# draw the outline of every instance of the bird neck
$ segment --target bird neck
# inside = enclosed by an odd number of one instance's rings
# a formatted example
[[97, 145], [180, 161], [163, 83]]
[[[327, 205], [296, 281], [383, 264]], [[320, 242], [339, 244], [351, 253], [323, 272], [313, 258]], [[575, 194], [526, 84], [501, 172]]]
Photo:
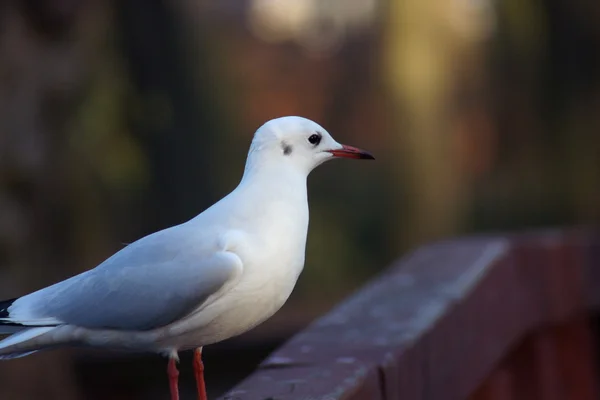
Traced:
[[[238, 188], [247, 194], [251, 192], [259, 196], [266, 196], [276, 201], [285, 198], [292, 200], [306, 201], [307, 196], [306, 189], [307, 174], [296, 166], [290, 163], [280, 162], [273, 162], [258, 160], [254, 163], [249, 159], [245, 169], [244, 174]], [[264, 199], [268, 202], [269, 198]]]

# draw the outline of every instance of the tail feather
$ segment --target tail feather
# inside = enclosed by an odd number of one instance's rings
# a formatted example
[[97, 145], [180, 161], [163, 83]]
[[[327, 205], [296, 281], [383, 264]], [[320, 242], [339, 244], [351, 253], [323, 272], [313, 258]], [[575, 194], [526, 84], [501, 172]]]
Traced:
[[22, 357], [37, 351], [36, 346], [31, 343], [32, 340], [56, 328], [54, 327], [37, 327], [35, 328], [31, 328], [25, 329], [10, 336], [1, 341], [0, 342], [0, 359], [8, 359]]
[[8, 309], [17, 299], [18, 298], [14, 298], [8, 300], [0, 301], [0, 319], [8, 318], [10, 314], [8, 310]]
[[24, 357], [37, 352], [39, 350], [36, 350], [32, 351], [25, 352], [17, 353], [19, 352], [14, 353], [10, 353], [5, 355], [0, 355], [0, 360], [9, 360], [17, 358]]
[[29, 327], [27, 321], [15, 321], [11, 316], [9, 309], [18, 298], [14, 298], [8, 300], [0, 301], [0, 334], [13, 334], [0, 341], [0, 360], [6, 360], [26, 356], [39, 350], [33, 346], [31, 341], [55, 328], [55, 326], [51, 326]]
[[8, 300], [0, 301], [0, 334], [9, 334], [17, 332], [23, 329], [20, 324], [10, 321], [10, 313], [8, 309], [18, 298], [14, 298]]
[[55, 318], [44, 316], [39, 316], [31, 313], [28, 306], [27, 302], [23, 303], [23, 300], [27, 300], [27, 296], [23, 297], [10, 299], [8, 300], [0, 301], [0, 334], [7, 333], [11, 333], [36, 326], [44, 327], [55, 326], [62, 324], [62, 321], [60, 321]]

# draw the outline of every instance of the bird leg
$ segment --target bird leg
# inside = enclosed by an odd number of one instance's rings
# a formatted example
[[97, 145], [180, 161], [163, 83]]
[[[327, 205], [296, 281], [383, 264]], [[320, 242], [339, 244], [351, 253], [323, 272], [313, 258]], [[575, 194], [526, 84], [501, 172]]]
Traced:
[[179, 372], [176, 366], [176, 358], [171, 356], [169, 358], [167, 372], [169, 379], [169, 383], [171, 396], [171, 400], [179, 400], [178, 381]]
[[207, 400], [204, 377], [204, 366], [201, 358], [202, 356], [202, 347], [199, 347], [194, 350], [194, 354], [193, 363], [196, 381], [198, 394], [198, 400]]

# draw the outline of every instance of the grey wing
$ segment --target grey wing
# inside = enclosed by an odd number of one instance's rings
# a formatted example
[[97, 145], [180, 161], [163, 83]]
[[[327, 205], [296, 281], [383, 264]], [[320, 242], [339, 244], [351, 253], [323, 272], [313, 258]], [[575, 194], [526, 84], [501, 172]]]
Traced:
[[242, 261], [236, 254], [226, 251], [213, 252], [203, 257], [194, 252], [184, 251], [178, 247], [157, 251], [150, 243], [139, 245], [125, 248], [96, 268], [18, 299], [9, 308], [9, 321], [24, 325], [69, 324], [85, 327], [131, 330], [145, 330], [166, 325], [184, 316], [199, 306], [229, 282], [233, 282], [243, 269]]

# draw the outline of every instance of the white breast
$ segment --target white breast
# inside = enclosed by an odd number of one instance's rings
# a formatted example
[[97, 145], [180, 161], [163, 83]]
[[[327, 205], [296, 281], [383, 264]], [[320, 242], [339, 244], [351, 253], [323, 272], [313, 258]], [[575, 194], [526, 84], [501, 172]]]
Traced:
[[236, 285], [209, 304], [202, 307], [196, 312], [191, 314], [185, 324], [188, 328], [184, 334], [167, 340], [177, 348], [191, 348], [211, 344], [243, 333], [266, 320], [281, 308], [290, 295], [302, 270], [304, 264], [305, 248], [308, 225], [308, 207], [306, 202], [298, 204], [280, 201], [271, 201], [262, 208], [257, 209], [255, 215], [262, 219], [259, 223], [245, 224], [253, 229], [237, 236], [240, 242], [230, 244], [234, 247], [226, 250], [235, 252], [242, 260], [244, 267], [243, 273]]

